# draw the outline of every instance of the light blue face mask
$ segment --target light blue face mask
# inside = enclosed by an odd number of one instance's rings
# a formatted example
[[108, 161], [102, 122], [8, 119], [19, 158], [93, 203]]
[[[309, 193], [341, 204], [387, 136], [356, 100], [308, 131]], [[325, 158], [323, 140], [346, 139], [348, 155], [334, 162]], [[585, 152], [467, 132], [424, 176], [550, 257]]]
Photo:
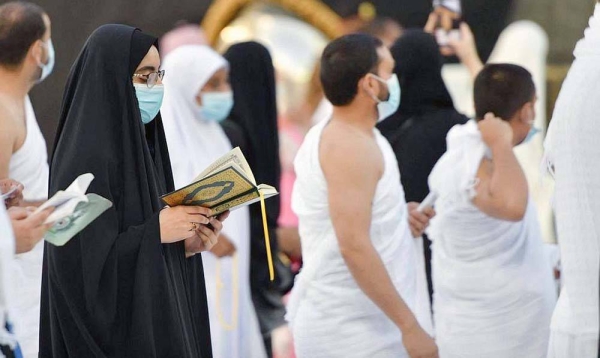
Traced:
[[231, 90], [226, 92], [206, 92], [201, 94], [202, 106], [198, 105], [199, 117], [207, 121], [221, 122], [227, 118], [233, 108], [234, 102], [233, 93]]
[[139, 105], [142, 122], [146, 124], [150, 123], [155, 118], [159, 112], [162, 104], [164, 93], [164, 86], [158, 84], [149, 89], [146, 84], [135, 83], [134, 86]]
[[376, 75], [373, 74], [374, 78], [383, 83], [387, 86], [389, 94], [387, 101], [382, 101], [375, 97], [373, 98], [377, 101], [378, 117], [378, 122], [380, 122], [392, 115], [397, 111], [400, 105], [401, 99], [401, 89], [397, 75], [393, 74], [388, 80], [385, 80]]
[[46, 47], [48, 54], [48, 58], [46, 64], [38, 64], [42, 71], [40, 77], [36, 83], [39, 83], [46, 79], [52, 72], [55, 64], [55, 51], [51, 39], [48, 39], [48, 41], [44, 43]]
[[537, 135], [540, 131], [539, 129], [535, 127], [531, 127], [531, 128], [526, 137], [521, 143], [521, 144], [525, 144], [531, 141], [535, 135]]

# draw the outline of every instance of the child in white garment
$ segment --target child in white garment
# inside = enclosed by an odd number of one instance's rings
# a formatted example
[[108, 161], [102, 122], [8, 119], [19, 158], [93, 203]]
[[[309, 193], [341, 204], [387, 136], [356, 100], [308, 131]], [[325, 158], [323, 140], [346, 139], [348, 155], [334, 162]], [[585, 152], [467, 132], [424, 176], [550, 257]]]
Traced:
[[429, 178], [430, 189], [438, 195], [435, 207], [437, 214], [431, 224], [433, 281], [434, 285], [434, 313], [437, 342], [441, 358], [455, 357], [465, 358], [546, 357], [550, 319], [556, 299], [551, 268], [547, 263], [534, 205], [528, 192], [528, 186], [524, 173], [513, 152], [513, 147], [528, 141], [536, 131], [534, 127], [536, 92], [530, 73], [520, 66], [504, 64], [487, 65], [476, 78], [474, 90], [477, 119], [451, 129], [447, 138], [448, 150], [436, 165]]

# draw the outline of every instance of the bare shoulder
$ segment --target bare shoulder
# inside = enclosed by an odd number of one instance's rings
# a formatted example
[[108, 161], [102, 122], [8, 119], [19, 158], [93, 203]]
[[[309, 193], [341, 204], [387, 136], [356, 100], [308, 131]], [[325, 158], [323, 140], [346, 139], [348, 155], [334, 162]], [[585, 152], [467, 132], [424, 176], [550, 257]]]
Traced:
[[3, 148], [4, 150], [7, 143], [13, 144], [18, 133], [18, 131], [15, 125], [14, 112], [11, 108], [7, 100], [0, 95], [0, 128], [3, 128], [0, 132], [0, 142], [4, 142]]
[[368, 134], [360, 131], [355, 128], [342, 124], [331, 123], [323, 130], [319, 151], [319, 155], [322, 167], [326, 175], [331, 171], [340, 171], [350, 175], [363, 174], [361, 175], [375, 176], [378, 180], [383, 171], [383, 157], [378, 145], [374, 136]]

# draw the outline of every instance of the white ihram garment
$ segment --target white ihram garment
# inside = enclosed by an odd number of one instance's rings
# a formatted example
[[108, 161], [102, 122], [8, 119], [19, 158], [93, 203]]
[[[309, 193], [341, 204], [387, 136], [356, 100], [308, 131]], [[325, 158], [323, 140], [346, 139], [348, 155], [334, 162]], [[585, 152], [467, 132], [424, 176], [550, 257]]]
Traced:
[[575, 60], [562, 87], [557, 102], [545, 144], [547, 164], [554, 169], [555, 187], [554, 207], [556, 218], [558, 243], [561, 251], [562, 288], [556, 309], [552, 319], [549, 358], [589, 358], [598, 356], [599, 319], [600, 225], [600, 167], [598, 161], [600, 157], [600, 147], [598, 143], [600, 136], [600, 5], [596, 5], [594, 14], [582, 40], [578, 43], [574, 52]]
[[472, 120], [466, 124], [453, 127], [447, 137], [447, 151], [437, 163], [429, 178], [430, 190], [439, 196], [435, 207], [437, 215], [432, 221], [428, 233], [432, 241], [432, 265], [434, 289], [434, 317], [437, 341], [441, 358], [504, 358], [508, 357], [531, 358], [541, 358], [546, 356], [549, 333], [549, 323], [556, 299], [552, 278], [552, 271], [545, 253], [533, 201], [529, 199], [525, 217], [519, 223], [495, 219], [482, 212], [471, 203], [475, 193], [476, 174], [482, 160], [487, 152], [476, 123]]
[[[23, 353], [24, 358], [38, 357], [41, 284], [44, 241], [40, 241], [31, 251], [23, 254], [16, 255], [14, 267], [14, 280], [18, 283], [11, 294], [19, 299], [13, 300], [15, 317], [13, 318], [16, 334]], [[27, 134], [23, 145], [11, 157], [9, 165], [9, 177], [20, 182], [25, 186], [23, 196], [26, 201], [42, 201], [48, 198], [48, 190], [49, 170], [47, 160], [47, 149], [45, 140], [39, 128], [31, 102], [28, 96], [25, 101], [26, 125]]]
[[[292, 328], [297, 356], [301, 358], [336, 358], [366, 358], [407, 357], [402, 341], [401, 332], [384, 313], [361, 290], [349, 270], [340, 252], [330, 215], [327, 184], [319, 162], [319, 145], [322, 132], [328, 121], [324, 121], [315, 126], [307, 135], [296, 157], [295, 166], [297, 177], [293, 193], [292, 206], [298, 216], [303, 255], [303, 268], [293, 289], [288, 307], [287, 318]], [[384, 158], [385, 171], [378, 184], [373, 202], [370, 235], [372, 243], [379, 254], [397, 290], [410, 308], [414, 307], [416, 284], [416, 251], [408, 225], [407, 210], [394, 153], [386, 139], [374, 128], [376, 139]]]

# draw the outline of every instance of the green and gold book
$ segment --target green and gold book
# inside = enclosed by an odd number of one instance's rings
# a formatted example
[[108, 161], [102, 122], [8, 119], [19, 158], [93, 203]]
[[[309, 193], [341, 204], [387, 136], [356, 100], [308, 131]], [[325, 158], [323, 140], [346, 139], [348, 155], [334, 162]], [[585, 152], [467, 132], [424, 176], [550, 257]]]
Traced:
[[213, 210], [215, 216], [228, 210], [232, 210], [258, 202], [262, 194], [265, 199], [277, 195], [277, 191], [274, 187], [263, 184], [257, 185], [252, 172], [241, 150], [237, 147], [216, 161], [194, 179], [193, 183], [161, 197], [162, 201], [168, 206], [188, 205], [208, 207]]

